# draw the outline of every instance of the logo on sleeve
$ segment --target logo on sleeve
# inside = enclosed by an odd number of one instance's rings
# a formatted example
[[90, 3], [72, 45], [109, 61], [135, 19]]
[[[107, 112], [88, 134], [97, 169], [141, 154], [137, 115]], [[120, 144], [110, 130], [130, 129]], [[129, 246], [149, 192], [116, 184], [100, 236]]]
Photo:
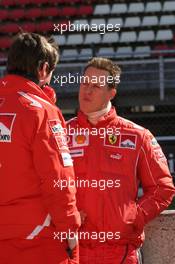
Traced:
[[48, 120], [49, 126], [50, 128], [57, 145], [58, 149], [61, 150], [68, 150], [67, 141], [67, 137], [59, 119], [54, 119], [52, 120]]
[[61, 154], [63, 162], [64, 167], [71, 166], [73, 166], [73, 162], [71, 156], [68, 152], [62, 152]]
[[63, 132], [63, 128], [59, 120], [57, 119], [53, 120], [49, 120], [49, 125], [53, 134], [59, 134], [57, 133], [62, 134], [63, 134], [64, 130]]
[[158, 142], [157, 142], [156, 138], [152, 138], [151, 141], [152, 146], [158, 146]]
[[14, 122], [16, 115], [17, 114], [7, 113], [1, 113], [0, 116], [0, 142], [11, 142], [12, 129], [13, 127]]

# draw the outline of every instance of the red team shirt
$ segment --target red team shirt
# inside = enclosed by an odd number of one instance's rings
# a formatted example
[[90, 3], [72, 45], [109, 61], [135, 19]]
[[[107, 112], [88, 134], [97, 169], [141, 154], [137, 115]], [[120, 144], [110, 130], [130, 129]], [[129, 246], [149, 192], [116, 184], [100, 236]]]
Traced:
[[74, 179], [74, 175], [71, 158], [66, 143], [65, 136], [61, 133], [65, 125], [64, 120], [59, 110], [44, 92], [32, 81], [16, 75], [8, 75], [0, 81], [0, 178], [1, 182], [0, 187], [0, 240], [7, 239], [11, 239], [16, 237], [21, 238], [33, 239], [39, 236], [53, 236], [54, 232], [64, 231], [68, 232], [68, 230], [75, 231], [80, 224], [80, 218], [76, 207], [75, 192], [75, 188], [68, 188], [61, 189], [54, 186], [54, 182], [61, 180]]

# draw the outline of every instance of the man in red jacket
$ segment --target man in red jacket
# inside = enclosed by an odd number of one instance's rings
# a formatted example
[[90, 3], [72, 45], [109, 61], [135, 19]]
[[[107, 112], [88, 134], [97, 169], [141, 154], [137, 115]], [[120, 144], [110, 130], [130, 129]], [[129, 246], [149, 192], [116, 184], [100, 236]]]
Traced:
[[[77, 205], [82, 217], [83, 223], [79, 231], [80, 247], [80, 264], [136, 264], [141, 263], [138, 252], [144, 240], [144, 226], [169, 205], [175, 192], [170, 173], [168, 168], [166, 159], [159, 145], [153, 135], [146, 129], [136, 124], [117, 115], [115, 108], [111, 106], [110, 100], [114, 98], [121, 71], [119, 67], [110, 60], [102, 58], [93, 58], [86, 66], [84, 72], [84, 79], [80, 86], [79, 96], [80, 110], [77, 117], [68, 121], [67, 127], [69, 135], [68, 139], [71, 155], [74, 161], [74, 166], [76, 179], [75, 184], [77, 187]], [[144, 193], [142, 197], [138, 198], [138, 189], [140, 182]]]
[[[0, 190], [0, 264], [56, 264], [79, 263], [77, 259], [72, 259], [75, 252], [72, 246], [73, 241], [69, 239], [67, 244], [67, 239], [70, 232], [76, 232], [80, 224], [80, 217], [76, 207], [75, 192], [75, 188], [64, 184], [64, 188], [61, 187], [62, 181], [68, 182], [69, 179], [74, 179], [72, 160], [66, 142], [65, 134], [63, 132], [66, 125], [61, 113], [47, 94], [40, 88], [49, 83], [54, 69], [58, 61], [58, 48], [54, 42], [43, 37], [37, 34], [23, 33], [17, 36], [9, 51], [7, 68], [8, 74], [0, 80], [0, 179], [1, 179]], [[73, 255], [69, 258], [67, 251], [69, 245], [73, 251]], [[77, 246], [74, 242], [73, 246]]]

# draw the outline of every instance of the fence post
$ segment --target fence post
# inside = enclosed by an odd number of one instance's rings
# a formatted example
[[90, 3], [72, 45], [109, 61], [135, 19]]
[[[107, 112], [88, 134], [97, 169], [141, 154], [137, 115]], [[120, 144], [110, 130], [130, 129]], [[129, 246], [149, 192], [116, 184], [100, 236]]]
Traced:
[[160, 92], [160, 100], [163, 101], [165, 97], [165, 90], [164, 92], [165, 88], [165, 85], [164, 80], [165, 82], [164, 75], [164, 63], [163, 56], [159, 56], [159, 76]]

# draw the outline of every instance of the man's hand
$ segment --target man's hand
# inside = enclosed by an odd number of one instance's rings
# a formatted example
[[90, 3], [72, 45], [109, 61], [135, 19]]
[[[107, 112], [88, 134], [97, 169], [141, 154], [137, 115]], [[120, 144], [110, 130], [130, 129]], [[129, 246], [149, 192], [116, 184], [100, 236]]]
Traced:
[[67, 252], [69, 256], [69, 264], [79, 264], [79, 250], [78, 237], [78, 233], [77, 235], [76, 233], [74, 238], [69, 238], [68, 241], [68, 247]]
[[84, 224], [85, 220], [87, 216], [87, 215], [84, 211], [80, 211], [81, 223]]

